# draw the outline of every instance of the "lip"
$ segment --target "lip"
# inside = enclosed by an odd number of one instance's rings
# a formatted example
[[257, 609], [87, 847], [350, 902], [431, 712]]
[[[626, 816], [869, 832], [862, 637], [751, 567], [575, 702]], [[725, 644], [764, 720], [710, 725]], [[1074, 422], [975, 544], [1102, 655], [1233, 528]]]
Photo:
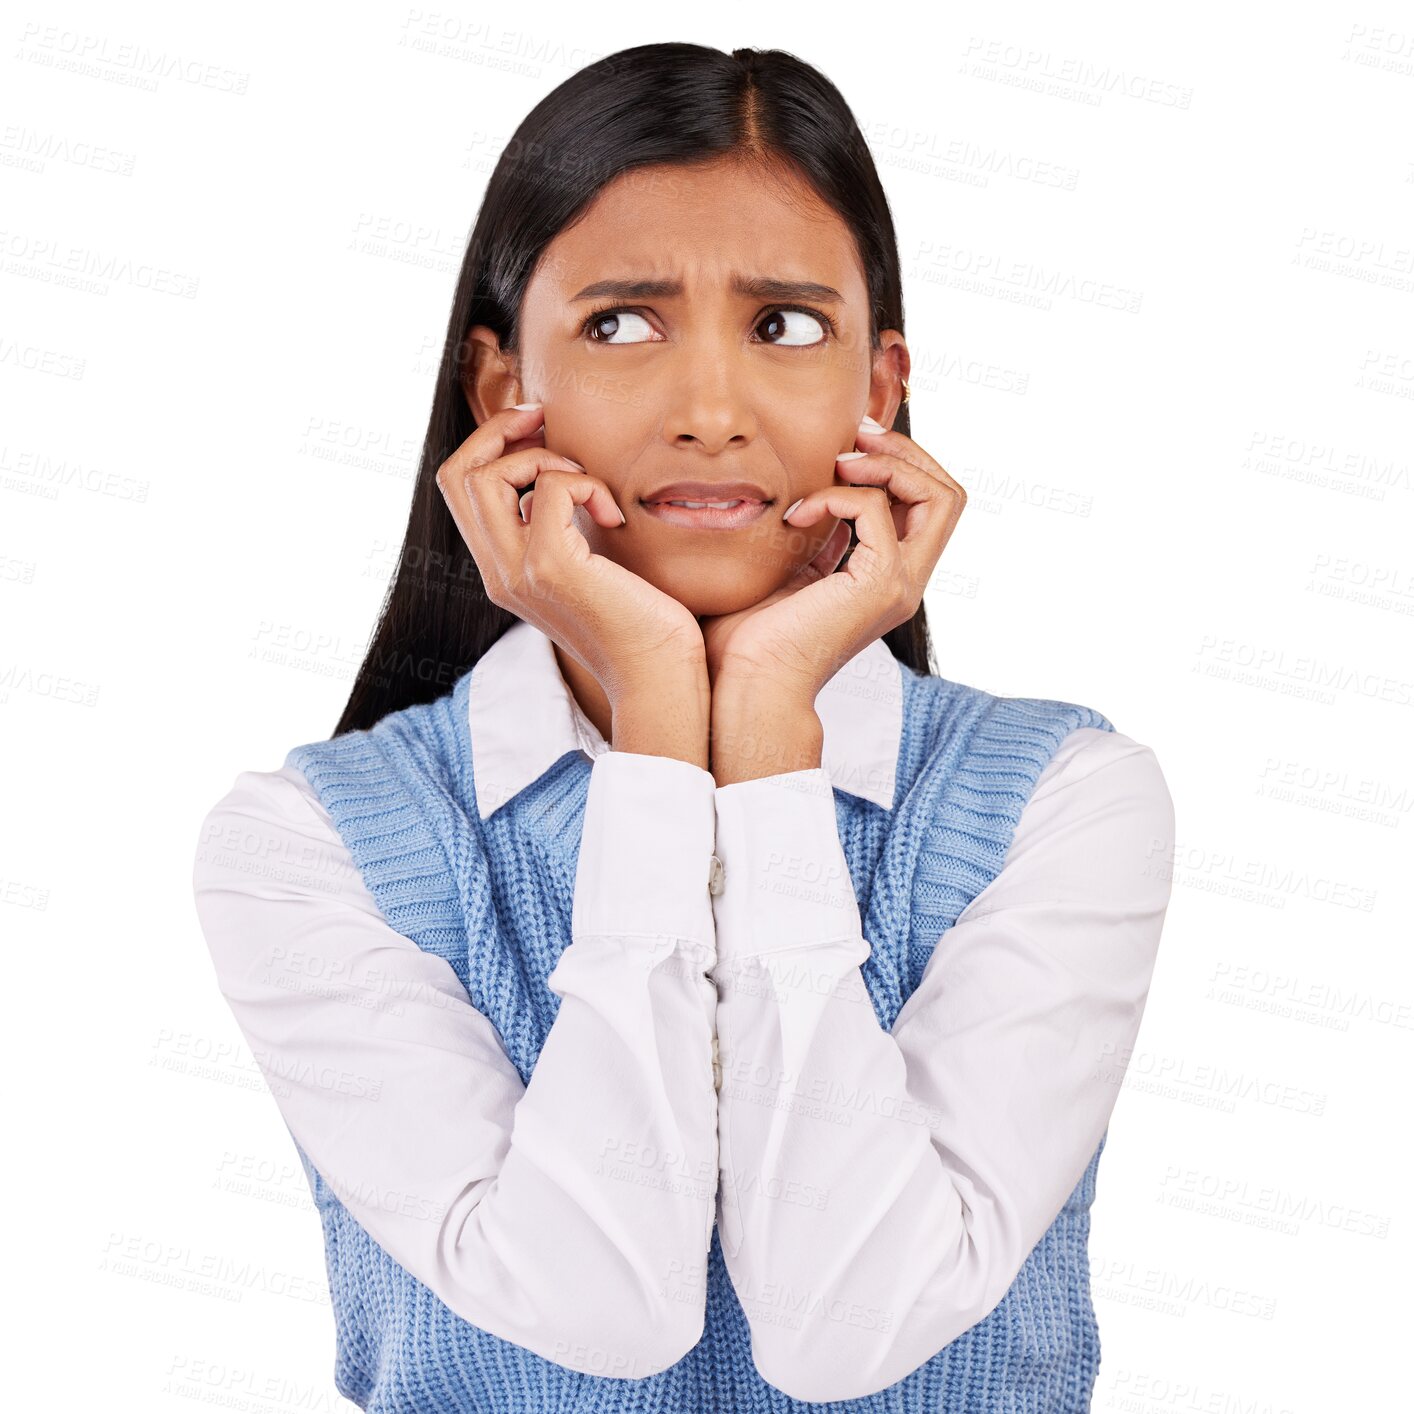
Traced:
[[[640, 499], [641, 509], [662, 522], [687, 528], [723, 530], [740, 528], [760, 518], [773, 500], [756, 483], [738, 482], [677, 482], [665, 486]], [[740, 504], [727, 508], [691, 508], [664, 504], [668, 499], [713, 501], [738, 500]]]

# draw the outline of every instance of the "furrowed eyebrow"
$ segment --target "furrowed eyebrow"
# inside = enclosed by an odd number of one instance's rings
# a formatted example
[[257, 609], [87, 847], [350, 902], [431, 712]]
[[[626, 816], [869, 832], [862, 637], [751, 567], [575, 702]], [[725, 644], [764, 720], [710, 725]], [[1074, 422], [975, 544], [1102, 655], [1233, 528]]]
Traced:
[[[793, 281], [770, 277], [744, 277], [737, 274], [731, 282], [732, 293], [765, 301], [809, 300], [843, 303], [845, 298], [834, 287], [811, 281]], [[605, 279], [587, 285], [571, 298], [571, 302], [600, 298], [645, 299], [680, 297], [685, 290], [680, 280], [656, 279]]]

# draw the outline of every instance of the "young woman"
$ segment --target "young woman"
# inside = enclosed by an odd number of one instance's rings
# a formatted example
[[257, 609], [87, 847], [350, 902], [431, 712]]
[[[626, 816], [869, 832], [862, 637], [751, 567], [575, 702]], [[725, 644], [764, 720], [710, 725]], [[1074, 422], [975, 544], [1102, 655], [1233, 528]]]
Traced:
[[966, 500], [954, 478], [910, 437], [899, 266], [890, 212], [860, 131], [834, 85], [791, 54], [656, 43], [612, 54], [566, 80], [520, 126], [493, 174], [461, 271], [399, 570], [336, 734], [292, 750], [279, 771], [242, 773], [204, 823], [194, 879], [201, 922], [226, 996], [294, 1136], [324, 1228], [341, 1392], [368, 1410], [779, 1410], [820, 1401], [858, 1410], [1087, 1409], [1100, 1355], [1086, 1250], [1097, 1165], [1148, 989], [1168, 897], [1172, 804], [1154, 755], [1093, 709], [1049, 698], [1002, 698], [932, 673], [921, 597]]

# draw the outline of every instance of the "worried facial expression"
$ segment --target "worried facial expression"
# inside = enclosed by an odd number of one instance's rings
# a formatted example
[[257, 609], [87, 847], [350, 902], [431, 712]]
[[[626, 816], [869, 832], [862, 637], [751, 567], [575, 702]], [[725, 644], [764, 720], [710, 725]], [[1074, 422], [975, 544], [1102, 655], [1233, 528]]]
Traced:
[[[829, 516], [807, 531], [793, 529], [780, 518], [795, 499], [837, 482], [835, 457], [854, 448], [855, 429], [865, 413], [890, 426], [908, 356], [898, 331], [882, 331], [879, 350], [871, 346], [867, 285], [851, 230], [797, 175], [725, 159], [692, 167], [669, 165], [635, 169], [606, 186], [579, 220], [550, 242], [529, 283], [522, 306], [518, 350], [504, 355], [490, 329], [474, 328], [473, 408], [480, 417], [512, 402], [542, 401], [546, 447], [578, 461], [607, 485], [628, 520], [622, 528], [602, 529], [580, 508], [576, 520], [592, 551], [614, 560], [702, 616], [726, 614], [756, 603], [780, 587], [819, 550], [839, 522]], [[665, 508], [666, 500], [739, 502], [725, 509]]]

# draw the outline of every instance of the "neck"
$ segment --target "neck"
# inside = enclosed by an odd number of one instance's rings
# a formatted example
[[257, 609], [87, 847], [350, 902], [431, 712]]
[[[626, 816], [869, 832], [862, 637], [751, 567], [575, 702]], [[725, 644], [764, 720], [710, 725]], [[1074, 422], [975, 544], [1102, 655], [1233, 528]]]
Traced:
[[555, 658], [561, 674], [581, 709], [607, 742], [612, 743], [613, 712], [607, 696], [593, 675], [562, 651], [558, 644], [553, 644]]

